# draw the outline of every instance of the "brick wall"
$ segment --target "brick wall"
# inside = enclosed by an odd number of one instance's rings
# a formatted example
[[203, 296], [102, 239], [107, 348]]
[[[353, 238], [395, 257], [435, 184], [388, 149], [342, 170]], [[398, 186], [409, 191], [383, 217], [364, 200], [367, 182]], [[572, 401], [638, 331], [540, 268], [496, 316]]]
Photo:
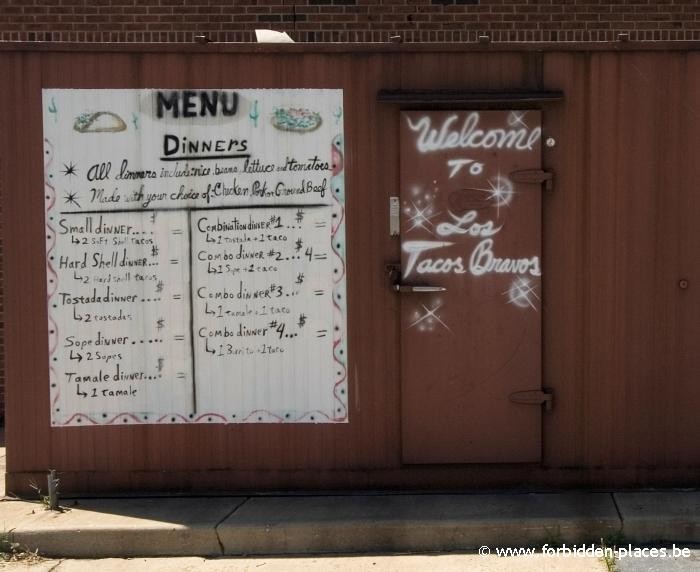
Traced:
[[626, 32], [632, 40], [700, 40], [700, 0], [620, 0], [614, 1], [592, 0], [0, 0], [0, 41], [146, 42], [190, 42], [196, 34], [207, 34], [212, 41], [254, 41], [254, 28], [269, 28], [288, 32], [296, 41], [387, 41], [392, 35], [400, 35], [404, 41], [428, 41], [453, 42], [476, 41], [479, 34], [486, 34], [494, 41], [604, 41], [616, 39], [618, 33]]

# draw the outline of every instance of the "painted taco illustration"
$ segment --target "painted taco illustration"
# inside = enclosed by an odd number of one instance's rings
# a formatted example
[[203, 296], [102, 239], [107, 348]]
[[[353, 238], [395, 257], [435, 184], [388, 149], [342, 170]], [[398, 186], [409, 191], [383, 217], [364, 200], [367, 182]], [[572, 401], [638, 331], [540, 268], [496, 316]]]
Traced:
[[87, 112], [80, 115], [76, 118], [73, 126], [74, 130], [80, 133], [120, 132], [126, 130], [127, 126], [123, 119], [115, 113], [107, 111], [101, 111], [99, 112]]
[[320, 113], [301, 108], [275, 108], [272, 119], [272, 123], [275, 128], [284, 131], [307, 132], [313, 131], [321, 125], [322, 119]]

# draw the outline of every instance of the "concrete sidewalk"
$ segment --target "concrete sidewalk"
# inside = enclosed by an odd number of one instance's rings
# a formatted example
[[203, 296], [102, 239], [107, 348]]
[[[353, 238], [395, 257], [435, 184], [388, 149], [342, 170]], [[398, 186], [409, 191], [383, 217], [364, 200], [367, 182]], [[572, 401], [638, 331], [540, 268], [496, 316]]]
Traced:
[[[0, 569], [21, 572], [94, 572], [98, 569], [103, 572], [428, 572], [607, 572], [607, 568], [601, 559], [591, 557], [577, 558], [530, 556], [519, 558], [503, 558], [473, 554], [402, 554], [397, 555], [342, 555], [267, 557], [224, 557], [212, 558], [190, 557], [116, 559], [45, 559], [31, 564], [30, 569], [25, 562], [0, 563]], [[697, 568], [686, 567], [660, 570], [654, 572], [697, 572]], [[691, 566], [694, 561], [687, 559]]]
[[[169, 556], [194, 556], [418, 552], [479, 550], [494, 553], [498, 547], [552, 546], [623, 541], [634, 546], [647, 543], [700, 543], [700, 491], [666, 491], [662, 492], [520, 493], [475, 494], [328, 494], [176, 498], [62, 499], [62, 512], [47, 511], [41, 503], [4, 498], [0, 503], [0, 526], [24, 547], [46, 556], [86, 558]], [[4, 493], [5, 449], [0, 446], [0, 486]]]
[[269, 555], [277, 554], [368, 553], [477, 550], [484, 546], [495, 553], [496, 547], [551, 546], [618, 541], [635, 545], [661, 542], [700, 543], [700, 492], [621, 492], [617, 493], [568, 493], [376, 495], [342, 495], [188, 498], [93, 499], [64, 502], [65, 512], [48, 512], [40, 503], [12, 500], [0, 501], [0, 523], [24, 546], [48, 556], [75, 557]]

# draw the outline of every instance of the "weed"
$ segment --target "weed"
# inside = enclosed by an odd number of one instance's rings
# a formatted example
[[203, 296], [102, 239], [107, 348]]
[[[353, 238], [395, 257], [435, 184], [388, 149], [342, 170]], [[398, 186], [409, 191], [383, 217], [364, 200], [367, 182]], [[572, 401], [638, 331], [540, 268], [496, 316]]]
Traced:
[[612, 543], [612, 547], [610, 546], [609, 539], [622, 538], [622, 533], [620, 532], [605, 538], [601, 538], [601, 547], [603, 551], [602, 561], [605, 565], [608, 572], [615, 572], [617, 560], [615, 555], [615, 551], [617, 544], [617, 542]]
[[36, 482], [32, 480], [29, 484], [30, 488], [31, 488], [35, 491], [39, 498], [40, 503], [41, 503], [45, 510], [50, 510], [50, 500], [48, 495], [43, 495], [40, 486]]
[[13, 534], [13, 530], [0, 532], [0, 560], [7, 562], [23, 561], [29, 563], [39, 562], [42, 558], [38, 555], [38, 551], [31, 551], [19, 543], [14, 541]]

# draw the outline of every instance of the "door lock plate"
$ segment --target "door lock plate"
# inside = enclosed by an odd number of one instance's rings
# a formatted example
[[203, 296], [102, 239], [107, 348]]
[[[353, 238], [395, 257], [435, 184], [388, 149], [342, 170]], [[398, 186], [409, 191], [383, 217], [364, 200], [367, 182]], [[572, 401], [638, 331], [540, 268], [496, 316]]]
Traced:
[[390, 236], [394, 237], [399, 236], [400, 232], [400, 198], [397, 196], [390, 196], [389, 199], [389, 232]]

